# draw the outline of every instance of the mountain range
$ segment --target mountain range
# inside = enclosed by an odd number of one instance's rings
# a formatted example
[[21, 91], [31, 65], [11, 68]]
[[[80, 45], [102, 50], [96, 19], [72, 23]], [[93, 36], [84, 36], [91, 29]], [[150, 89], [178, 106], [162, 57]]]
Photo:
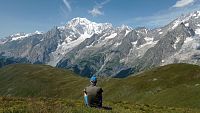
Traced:
[[77, 17], [68, 22], [65, 26], [55, 27], [45, 33], [37, 31], [34, 33], [24, 34], [26, 33], [19, 33], [0, 39], [0, 60], [1, 66], [14, 63], [18, 63], [47, 64], [56, 67], [70, 69], [83, 76], [90, 76], [94, 74], [99, 76], [120, 77], [126, 77], [132, 73], [136, 73], [150, 68], [173, 63], [188, 63], [200, 65], [200, 11], [196, 11], [187, 15], [183, 15], [165, 26], [159, 28], [151, 29], [143, 27], [137, 28], [133, 28], [123, 25], [119, 27], [113, 27], [113, 25], [109, 23], [96, 23], [84, 18]]

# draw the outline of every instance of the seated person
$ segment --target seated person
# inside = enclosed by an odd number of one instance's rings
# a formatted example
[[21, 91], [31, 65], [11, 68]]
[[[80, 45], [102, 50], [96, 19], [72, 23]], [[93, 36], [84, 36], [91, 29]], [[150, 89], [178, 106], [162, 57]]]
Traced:
[[97, 82], [97, 80], [96, 76], [92, 76], [90, 80], [90, 86], [86, 87], [84, 90], [84, 97], [85, 105], [91, 107], [102, 107], [102, 92], [103, 92], [102, 88], [96, 86]]

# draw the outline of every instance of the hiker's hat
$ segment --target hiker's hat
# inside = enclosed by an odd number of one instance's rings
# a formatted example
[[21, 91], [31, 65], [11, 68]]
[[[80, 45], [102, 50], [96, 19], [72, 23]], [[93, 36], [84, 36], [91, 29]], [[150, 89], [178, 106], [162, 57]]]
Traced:
[[91, 82], [97, 82], [97, 78], [94, 74], [90, 79]]

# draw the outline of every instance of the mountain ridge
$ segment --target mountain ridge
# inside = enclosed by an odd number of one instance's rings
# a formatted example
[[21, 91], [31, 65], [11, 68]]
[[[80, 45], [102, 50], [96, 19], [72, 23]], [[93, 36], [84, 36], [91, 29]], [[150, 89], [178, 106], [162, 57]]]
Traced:
[[82, 76], [90, 76], [94, 74], [101, 76], [121, 77], [125, 77], [132, 73], [136, 73], [146, 69], [162, 65], [181, 62], [185, 63], [200, 64], [198, 59], [200, 55], [198, 42], [200, 42], [199, 38], [200, 36], [199, 32], [200, 28], [200, 10], [178, 18], [167, 25], [160, 28], [152, 29], [142, 28], [134, 29], [127, 26], [115, 27], [108, 23], [98, 23], [92, 22], [84, 18], [77, 17], [68, 22], [65, 26], [55, 27], [47, 32], [43, 33], [38, 32], [34, 34], [26, 37], [27, 33], [20, 36], [14, 37], [15, 35], [9, 37], [7, 40], [1, 41], [0, 50], [1, 55], [6, 57], [25, 58], [31, 63], [35, 64], [46, 64], [62, 68], [70, 69]]

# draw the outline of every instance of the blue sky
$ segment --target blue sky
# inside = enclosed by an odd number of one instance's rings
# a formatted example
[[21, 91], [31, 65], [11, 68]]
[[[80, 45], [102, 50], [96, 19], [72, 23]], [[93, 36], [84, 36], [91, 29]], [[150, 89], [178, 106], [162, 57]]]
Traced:
[[115, 26], [120, 26], [123, 24], [128, 25], [132, 27], [139, 27], [145, 26], [151, 28], [153, 28], [165, 25], [182, 14], [186, 14], [196, 10], [200, 10], [200, 0], [0, 0], [0, 38], [3, 37], [20, 32], [28, 33], [33, 32], [37, 30], [45, 32], [55, 26], [60, 26], [65, 24], [73, 18], [78, 17], [83, 17], [87, 18], [92, 21], [99, 22], [107, 22], [111, 23]]

